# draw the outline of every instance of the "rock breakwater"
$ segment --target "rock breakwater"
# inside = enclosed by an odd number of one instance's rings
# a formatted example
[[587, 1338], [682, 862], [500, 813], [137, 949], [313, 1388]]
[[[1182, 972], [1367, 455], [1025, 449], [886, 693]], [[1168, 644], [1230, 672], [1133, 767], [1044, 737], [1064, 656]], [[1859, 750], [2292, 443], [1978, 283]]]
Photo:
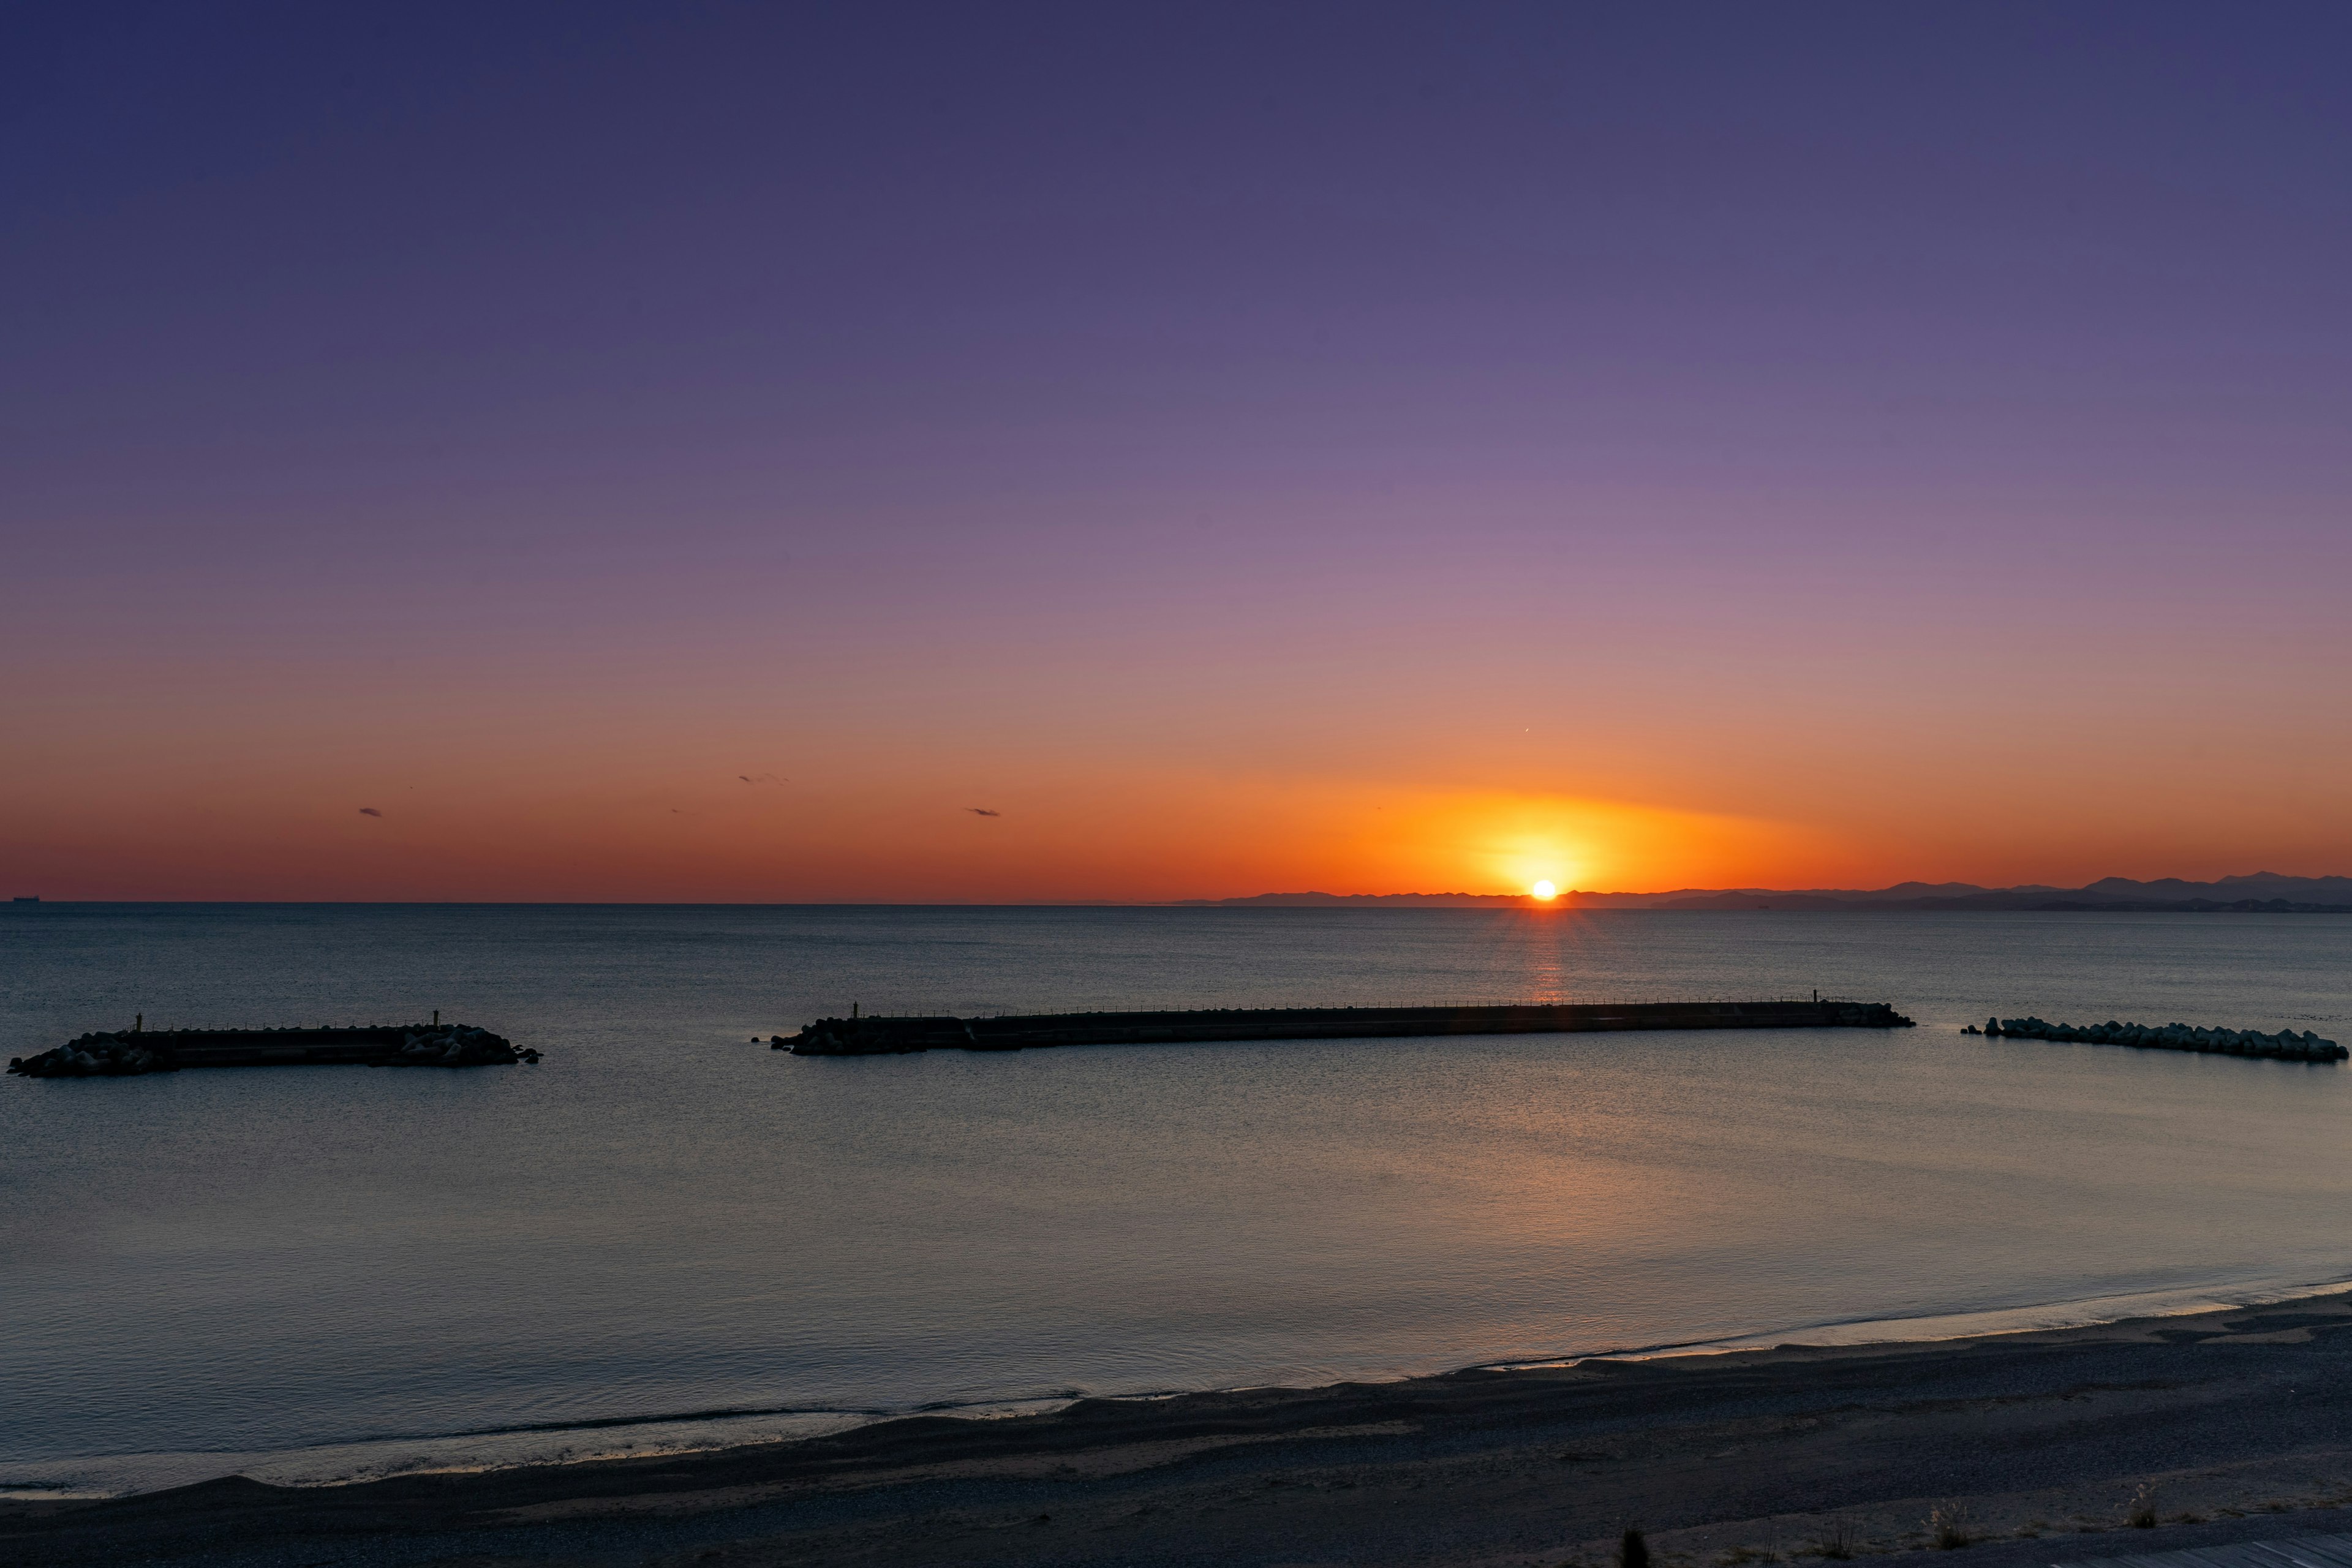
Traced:
[[1217, 1009], [962, 1017], [949, 1016], [857, 1016], [816, 1019], [793, 1037], [772, 1036], [772, 1048], [808, 1056], [861, 1056], [917, 1053], [932, 1049], [1012, 1050], [1054, 1046], [1193, 1043], [1671, 1029], [1910, 1026], [1914, 1022], [1884, 1003], [1820, 999], [1801, 1001], [1529, 1005], [1479, 1006]]
[[287, 1065], [341, 1065], [463, 1067], [538, 1062], [541, 1054], [478, 1026], [433, 1025], [237, 1030], [94, 1032], [30, 1058], [11, 1058], [6, 1072], [30, 1078], [125, 1077], [202, 1068]]
[[85, 1034], [67, 1044], [27, 1058], [10, 1058], [6, 1069], [8, 1074], [29, 1077], [130, 1076], [176, 1069], [176, 1061], [131, 1037], [101, 1032]]
[[2176, 1023], [2157, 1026], [2114, 1021], [2090, 1026], [2058, 1025], [2031, 1016], [2018, 1018], [1989, 1018], [1981, 1033], [1988, 1036], [2038, 1039], [2056, 1042], [2105, 1044], [2303, 1061], [2338, 1061], [2352, 1056], [2343, 1046], [2307, 1031], [2281, 1030], [2273, 1034], [2195, 1026]]

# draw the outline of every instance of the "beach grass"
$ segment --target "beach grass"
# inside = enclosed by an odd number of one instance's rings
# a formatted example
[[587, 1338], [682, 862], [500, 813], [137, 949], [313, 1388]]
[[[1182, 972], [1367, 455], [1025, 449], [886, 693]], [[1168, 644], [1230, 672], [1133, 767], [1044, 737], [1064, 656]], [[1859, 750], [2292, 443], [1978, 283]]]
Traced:
[[1812, 1555], [1828, 1560], [1845, 1561], [1855, 1557], [1861, 1549], [1858, 1534], [1852, 1521], [1843, 1517], [1833, 1520], [1811, 1550]]

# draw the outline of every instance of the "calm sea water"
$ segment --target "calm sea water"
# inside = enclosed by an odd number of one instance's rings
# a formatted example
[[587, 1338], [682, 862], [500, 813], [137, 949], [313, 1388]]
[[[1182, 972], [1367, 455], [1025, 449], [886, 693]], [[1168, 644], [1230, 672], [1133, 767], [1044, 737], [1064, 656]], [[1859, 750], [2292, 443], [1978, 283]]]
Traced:
[[[292, 1480], [736, 1440], [927, 1406], [988, 1409], [1072, 1395], [1333, 1380], [1675, 1344], [2051, 1321], [2276, 1292], [2352, 1275], [2352, 1069], [1961, 1037], [1989, 1013], [2305, 1028], [2352, 1043], [2352, 918], [2317, 917], [1035, 909], [77, 906], [0, 913], [0, 1054], [28, 1054], [94, 1026], [406, 1020], [437, 1008], [547, 1051], [543, 1065], [449, 1073], [292, 1069], [0, 1085], [0, 1486], [108, 1491], [242, 1471]], [[748, 1042], [851, 1005], [885, 1011], [1806, 994], [1894, 1001], [1917, 1030], [1535, 1037], [799, 1059]]]

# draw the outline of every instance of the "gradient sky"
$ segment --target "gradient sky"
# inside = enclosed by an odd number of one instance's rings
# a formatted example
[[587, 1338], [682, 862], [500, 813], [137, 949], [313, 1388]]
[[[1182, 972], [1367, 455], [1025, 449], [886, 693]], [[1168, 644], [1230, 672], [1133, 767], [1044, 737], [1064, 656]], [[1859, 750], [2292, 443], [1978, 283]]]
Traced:
[[0, 890], [53, 897], [1005, 900], [1347, 891], [1833, 884], [2352, 870], [2352, 11], [2338, 4], [1254, 5], [110, 5], [12, 6], [0, 57]]

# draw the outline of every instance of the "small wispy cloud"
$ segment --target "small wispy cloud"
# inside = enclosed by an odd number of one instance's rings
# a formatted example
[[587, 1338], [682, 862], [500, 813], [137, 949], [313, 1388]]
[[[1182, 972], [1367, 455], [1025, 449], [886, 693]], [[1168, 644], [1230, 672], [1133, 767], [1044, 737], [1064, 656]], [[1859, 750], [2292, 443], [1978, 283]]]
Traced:
[[986, 817], [999, 817], [1002, 814], [997, 811], [986, 808], [975, 807], [966, 807], [971, 814]]
[[383, 815], [381, 810], [372, 807], [361, 807], [358, 814], [372, 817], [381, 818]]

